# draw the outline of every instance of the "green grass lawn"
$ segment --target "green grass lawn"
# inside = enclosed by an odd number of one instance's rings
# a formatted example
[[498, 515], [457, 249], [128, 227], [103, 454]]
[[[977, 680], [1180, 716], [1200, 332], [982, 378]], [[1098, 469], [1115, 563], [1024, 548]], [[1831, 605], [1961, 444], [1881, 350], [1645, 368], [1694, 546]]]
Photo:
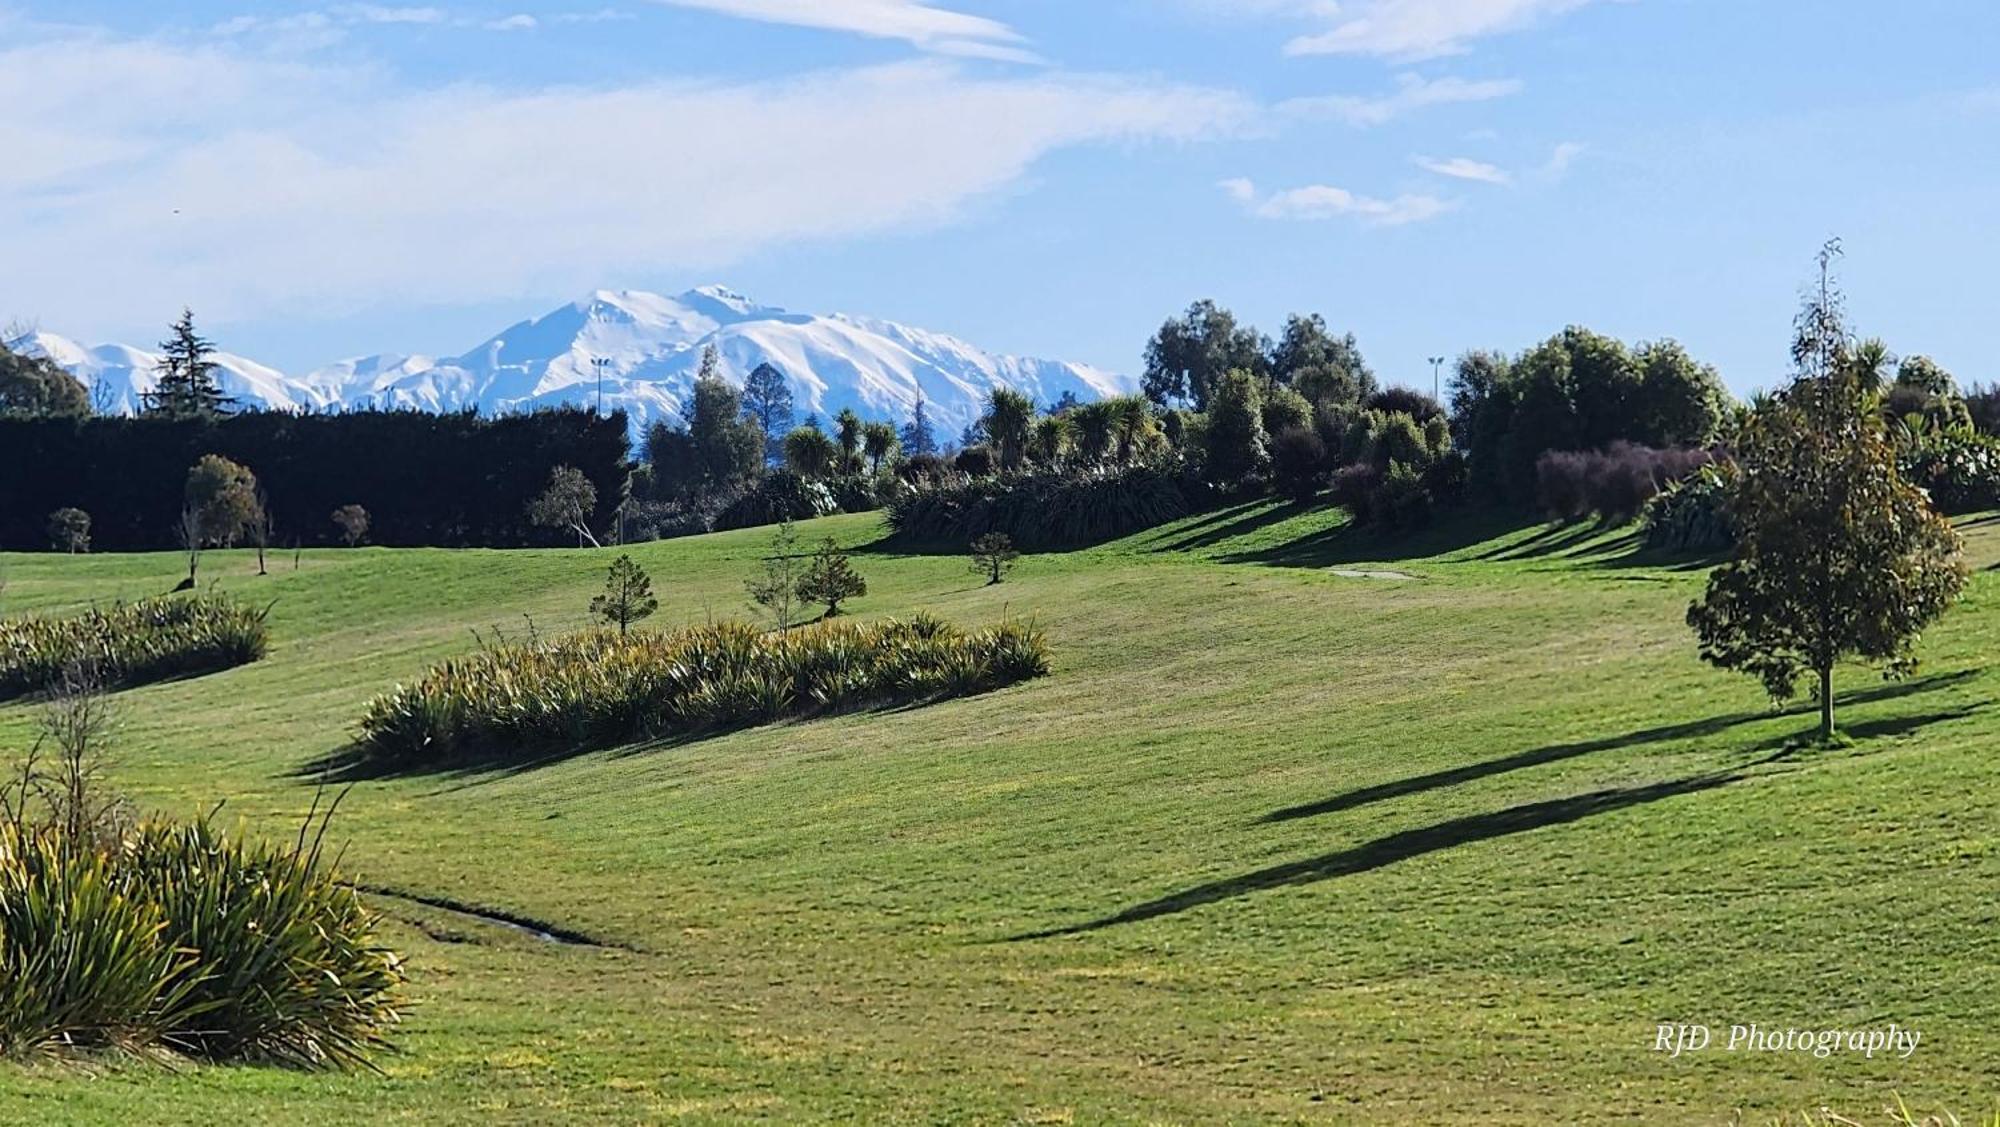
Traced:
[[[960, 557], [856, 553], [872, 590], [852, 608], [869, 617], [927, 609], [967, 626], [1033, 615], [1049, 632], [1054, 675], [982, 697], [570, 758], [507, 772], [435, 774], [359, 782], [334, 828], [364, 885], [545, 922], [601, 944], [556, 944], [408, 898], [379, 898], [418, 1001], [379, 1077], [127, 1063], [0, 1068], [0, 1122], [578, 1123], [779, 1119], [929, 1122], [1409, 1121], [1722, 1123], [1824, 1104], [1871, 1115], [1896, 1090], [1924, 1105], [1990, 1111], [2000, 1039], [2000, 967], [1992, 957], [2000, 866], [1995, 711], [2000, 525], [1967, 522], [1976, 576], [1962, 605], [1923, 641], [1924, 670], [1900, 685], [1851, 669], [1838, 682], [1851, 749], [1787, 751], [1815, 718], [1770, 710], [1755, 682], [1702, 666], [1681, 617], [1704, 572], [1632, 556], [1619, 534], [1454, 520], [1402, 541], [1352, 532], [1326, 511], [1245, 505], [1084, 552], [1028, 556], [1005, 585], [984, 588]], [[147, 807], [193, 813], [217, 802], [263, 831], [290, 833], [315, 799], [303, 767], [339, 748], [371, 695], [474, 643], [471, 630], [575, 627], [614, 552], [366, 550], [287, 554], [261, 579], [245, 553], [210, 553], [203, 576], [274, 607], [272, 653], [256, 666], [122, 693], [114, 779]], [[1661, 1021], [1851, 1028], [1895, 1022], [1924, 1035], [1909, 1060], [1648, 1052]], [[637, 547], [671, 623], [737, 615], [767, 532], [747, 531]], [[161, 591], [179, 576], [177, 556], [0, 556], [7, 614]], [[866, 546], [882, 533], [868, 516], [815, 521], [801, 533]], [[4, 747], [31, 739], [32, 708], [0, 707]]]

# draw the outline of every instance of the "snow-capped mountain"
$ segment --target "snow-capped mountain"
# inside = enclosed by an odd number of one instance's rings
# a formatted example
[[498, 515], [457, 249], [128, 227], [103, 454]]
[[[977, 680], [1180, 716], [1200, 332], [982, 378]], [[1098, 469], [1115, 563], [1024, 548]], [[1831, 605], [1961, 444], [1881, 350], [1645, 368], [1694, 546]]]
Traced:
[[[366, 407], [450, 410], [471, 406], [491, 415], [561, 404], [595, 404], [601, 375], [604, 408], [627, 410], [636, 434], [657, 419], [676, 420], [707, 345], [717, 347], [723, 376], [739, 385], [756, 366], [768, 362], [788, 376], [798, 419], [814, 412], [825, 420], [847, 407], [866, 418], [903, 422], [921, 398], [941, 437], [952, 435], [978, 417], [992, 388], [1012, 387], [1047, 405], [1068, 393], [1084, 401], [1133, 390], [1131, 379], [1085, 365], [992, 354], [951, 336], [848, 314], [806, 315], [763, 305], [723, 287], [709, 285], [672, 297], [635, 291], [601, 291], [535, 319], [512, 326], [462, 355], [444, 359], [386, 354], [343, 361], [294, 377], [237, 356], [216, 354], [224, 390], [244, 403], [292, 411]], [[18, 351], [47, 356], [90, 386], [97, 401], [130, 412], [153, 384], [156, 355], [117, 344], [90, 348], [38, 331], [9, 344]]]

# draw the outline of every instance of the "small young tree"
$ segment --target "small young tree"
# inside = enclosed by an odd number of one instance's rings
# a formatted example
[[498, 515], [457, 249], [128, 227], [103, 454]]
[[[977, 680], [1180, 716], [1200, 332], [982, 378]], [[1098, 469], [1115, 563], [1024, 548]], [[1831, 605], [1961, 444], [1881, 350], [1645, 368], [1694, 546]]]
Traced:
[[1914, 668], [1913, 647], [1922, 629], [1945, 613], [1968, 579], [1958, 536], [1920, 489], [1901, 479], [1872, 386], [1853, 360], [1837, 294], [1827, 275], [1837, 244], [1821, 253], [1822, 284], [1799, 318], [1793, 353], [1798, 375], [1790, 386], [1756, 409], [1738, 433], [1729, 505], [1739, 530], [1736, 557], [1711, 574], [1705, 596], [1687, 611], [1705, 661], [1758, 676], [1774, 699], [1790, 699], [1801, 673], [1815, 677], [1822, 740], [1834, 735], [1833, 670], [1844, 657], [1884, 663], [1891, 678]]
[[797, 534], [793, 521], [786, 519], [777, 526], [760, 574], [746, 581], [746, 590], [752, 602], [771, 618], [780, 631], [787, 631], [797, 620], [798, 594], [802, 571], [797, 555]]
[[258, 517], [261, 506], [257, 480], [249, 469], [224, 457], [212, 454], [204, 456], [191, 468], [186, 482], [185, 503], [197, 512], [207, 545], [229, 548], [241, 541]]
[[78, 508], [66, 507], [55, 510], [49, 517], [48, 532], [52, 547], [70, 554], [88, 553], [90, 545], [91, 518], [88, 513]]
[[337, 508], [331, 515], [331, 519], [336, 526], [345, 546], [352, 548], [361, 544], [366, 538], [370, 529], [371, 519], [367, 510], [361, 505], [351, 503]]
[[596, 506], [597, 497], [595, 487], [581, 470], [571, 466], [564, 465], [554, 467], [546, 489], [530, 503], [528, 511], [531, 521], [543, 527], [567, 529], [576, 533], [578, 547], [582, 547], [587, 540], [592, 547], [601, 546], [587, 524]]
[[274, 528], [268, 496], [260, 486], [254, 495], [255, 507], [245, 525], [245, 536], [257, 551], [258, 575], [267, 575], [266, 553], [271, 544]]
[[1019, 556], [1010, 537], [1001, 532], [989, 532], [975, 539], [971, 545], [971, 567], [974, 572], [986, 577], [989, 585], [996, 585], [1002, 582], [1006, 571], [1012, 568]]
[[842, 601], [866, 596], [867, 582], [853, 567], [847, 555], [830, 536], [822, 542], [798, 584], [798, 596], [805, 603], [824, 605], [826, 618], [838, 617]]
[[173, 529], [175, 540], [187, 557], [189, 575], [178, 585], [177, 590], [190, 590], [195, 587], [200, 554], [207, 541], [201, 512], [191, 503], [183, 507]]
[[610, 566], [604, 593], [594, 597], [590, 605], [592, 614], [617, 625], [622, 636], [627, 633], [631, 625], [652, 615], [658, 609], [658, 600], [653, 596], [649, 576], [629, 555], [620, 555]]

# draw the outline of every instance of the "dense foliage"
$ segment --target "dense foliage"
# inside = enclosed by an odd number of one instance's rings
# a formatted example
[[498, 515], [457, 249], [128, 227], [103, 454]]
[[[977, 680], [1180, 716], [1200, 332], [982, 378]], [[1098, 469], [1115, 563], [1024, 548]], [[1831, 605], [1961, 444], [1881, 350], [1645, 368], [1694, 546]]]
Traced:
[[1047, 673], [1046, 642], [1034, 626], [1013, 622], [967, 634], [926, 615], [859, 625], [836, 620], [771, 634], [731, 622], [668, 633], [595, 631], [549, 641], [499, 644], [441, 665], [370, 703], [361, 722], [360, 750], [373, 760], [400, 766], [507, 757], [538, 749], [576, 749], [694, 733], [847, 709], [919, 703], [980, 692]]
[[1727, 463], [1709, 463], [1687, 477], [1671, 484], [1648, 501], [1643, 511], [1643, 537], [1648, 548], [1674, 553], [1708, 553], [1732, 547], [1736, 540], [1736, 524], [1728, 506], [1731, 468]]
[[33, 549], [47, 545], [45, 518], [57, 508], [75, 507], [93, 514], [93, 547], [108, 552], [174, 547], [173, 526], [182, 509], [188, 469], [205, 455], [217, 455], [251, 470], [264, 492], [278, 543], [335, 544], [342, 533], [327, 516], [344, 505], [361, 504], [371, 516], [370, 539], [386, 546], [504, 546], [563, 542], [575, 537], [535, 527], [526, 510], [558, 464], [579, 468], [595, 488], [597, 500], [590, 524], [602, 531], [625, 495], [627, 443], [625, 418], [566, 409], [492, 418], [469, 413], [361, 412], [322, 415], [251, 411], [216, 418], [116, 417], [0, 420], [0, 548]]
[[1537, 504], [1551, 518], [1571, 520], [1593, 515], [1609, 521], [1622, 522], [1637, 516], [1653, 498], [1713, 460], [1707, 451], [1683, 449], [1660, 450], [1621, 441], [1599, 451], [1547, 451], [1537, 460]]
[[375, 919], [320, 858], [318, 840], [280, 848], [220, 832], [206, 822], [148, 821], [109, 846], [75, 841], [52, 827], [0, 821], [0, 1055], [18, 1057], [59, 1047], [167, 1049], [212, 1060], [273, 1062], [309, 1069], [364, 1066], [400, 1016], [401, 964], [375, 937]]
[[1109, 540], [1189, 513], [1189, 496], [1176, 474], [1161, 467], [1142, 465], [1087, 473], [1039, 471], [1008, 478], [966, 478], [902, 494], [887, 507], [887, 522], [898, 537], [917, 544], [961, 546], [988, 532], [1004, 532], [1019, 546], [1030, 548], [1081, 545]]
[[91, 666], [107, 684], [131, 686], [176, 676], [211, 672], [252, 662], [263, 656], [267, 643], [266, 612], [223, 596], [181, 595], [92, 608], [76, 616], [0, 619], [0, 699], [39, 691], [79, 664]]

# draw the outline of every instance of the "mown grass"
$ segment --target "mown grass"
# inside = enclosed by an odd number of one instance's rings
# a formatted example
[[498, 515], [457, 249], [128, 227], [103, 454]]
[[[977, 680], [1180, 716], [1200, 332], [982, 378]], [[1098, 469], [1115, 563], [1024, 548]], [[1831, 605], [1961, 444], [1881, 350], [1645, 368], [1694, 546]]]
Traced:
[[[1456, 520], [1404, 539], [1353, 532], [1326, 511], [1250, 504], [1086, 551], [1027, 557], [1004, 585], [983, 587], [960, 558], [876, 551], [877, 517], [834, 517], [803, 530], [851, 545], [871, 587], [860, 617], [929, 611], [962, 623], [1031, 616], [1048, 632], [1054, 675], [977, 698], [744, 731], [671, 747], [625, 747], [530, 768], [362, 782], [335, 826], [362, 884], [556, 924], [603, 946], [549, 943], [454, 912], [385, 896], [417, 1002], [382, 1077], [324, 1077], [264, 1069], [0, 1068], [0, 1116], [50, 1122], [562, 1122], [848, 1118], [873, 1122], [1434, 1122], [1475, 1110], [1488, 1122], [1757, 1122], [1806, 1107], [1989, 1106], [2000, 1019], [2000, 970], [1988, 956], [2000, 848], [1993, 767], [1996, 525], [1968, 522], [1978, 574], [1962, 607], [1925, 641], [1919, 678], [1890, 687], [1855, 671], [1840, 679], [1846, 750], [1790, 751], [1812, 718], [1771, 712], [1753, 683], [1702, 667], [1680, 616], [1703, 578], [1698, 561], [1633, 558], [1625, 534]], [[269, 658], [224, 674], [126, 691], [118, 780], [146, 804], [186, 813], [217, 798], [275, 832], [305, 815], [314, 785], [300, 769], [341, 746], [370, 696], [471, 645], [471, 627], [579, 627], [609, 556], [595, 552], [314, 551], [258, 580], [245, 558], [217, 552], [205, 571], [274, 605]], [[1659, 1021], [1860, 1027], [1894, 1021], [1925, 1035], [1909, 1060], [1648, 1053]], [[768, 536], [749, 530], [632, 549], [654, 577], [667, 624], [733, 616]], [[174, 557], [6, 557], [8, 609], [67, 606], [171, 585]], [[31, 713], [0, 709], [0, 736], [25, 740]]]

